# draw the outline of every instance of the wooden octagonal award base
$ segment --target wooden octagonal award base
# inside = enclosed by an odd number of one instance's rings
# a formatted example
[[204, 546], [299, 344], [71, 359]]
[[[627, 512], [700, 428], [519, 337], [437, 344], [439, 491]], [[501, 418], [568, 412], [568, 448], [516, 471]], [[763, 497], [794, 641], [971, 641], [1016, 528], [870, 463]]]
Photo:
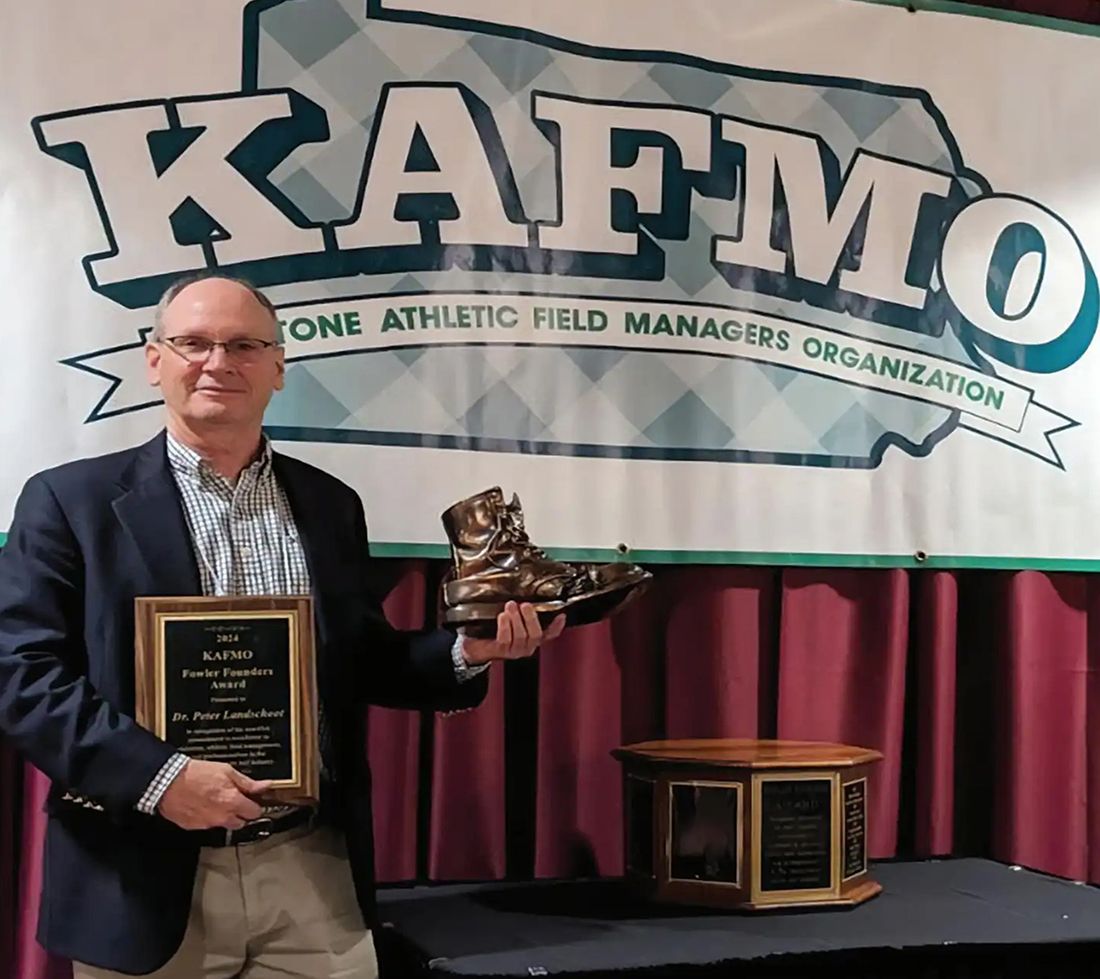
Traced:
[[867, 855], [867, 783], [870, 767], [883, 757], [878, 751], [828, 743], [731, 739], [644, 742], [614, 750], [623, 772], [627, 877], [653, 899], [661, 902], [758, 910], [822, 906], [854, 906], [878, 894], [882, 887], [870, 877]]

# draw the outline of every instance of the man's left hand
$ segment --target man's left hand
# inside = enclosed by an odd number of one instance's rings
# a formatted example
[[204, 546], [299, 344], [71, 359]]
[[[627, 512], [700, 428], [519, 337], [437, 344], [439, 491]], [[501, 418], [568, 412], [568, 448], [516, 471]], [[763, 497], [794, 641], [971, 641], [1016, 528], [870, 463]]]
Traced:
[[507, 603], [505, 609], [497, 618], [497, 634], [495, 639], [481, 639], [463, 636], [463, 656], [472, 667], [495, 660], [513, 660], [531, 656], [540, 645], [559, 636], [565, 627], [565, 615], [558, 615], [544, 631], [533, 606], [529, 604], [519, 604], [513, 601]]

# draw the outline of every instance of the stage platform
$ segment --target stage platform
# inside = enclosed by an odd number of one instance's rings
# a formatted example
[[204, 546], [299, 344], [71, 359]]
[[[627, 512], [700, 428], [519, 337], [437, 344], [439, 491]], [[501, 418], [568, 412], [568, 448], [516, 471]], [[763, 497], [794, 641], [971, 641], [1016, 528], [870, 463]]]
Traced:
[[980, 859], [876, 864], [873, 874], [885, 891], [867, 904], [851, 909], [754, 914], [653, 906], [632, 896], [621, 881], [502, 883], [382, 890], [380, 897], [384, 928], [378, 938], [384, 979], [414, 979], [418, 976], [513, 977], [568, 976], [572, 979], [611, 977], [798, 976], [839, 975], [895, 979], [902, 976], [1029, 977], [1100, 977], [1100, 889]]

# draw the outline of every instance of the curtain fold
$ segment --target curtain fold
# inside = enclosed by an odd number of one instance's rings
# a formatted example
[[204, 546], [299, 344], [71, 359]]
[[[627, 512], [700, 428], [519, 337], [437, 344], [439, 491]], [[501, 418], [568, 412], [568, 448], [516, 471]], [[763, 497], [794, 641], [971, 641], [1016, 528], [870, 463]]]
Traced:
[[23, 763], [10, 743], [0, 739], [0, 978], [7, 979], [10, 966], [4, 963], [14, 963], [17, 953], [18, 920], [20, 915], [19, 884], [22, 842], [21, 800], [23, 784]]
[[503, 666], [493, 664], [489, 695], [478, 709], [436, 718], [433, 726], [434, 748], [431, 775], [431, 800], [428, 875], [434, 880], [502, 879], [506, 871], [506, 809]]
[[957, 691], [956, 677], [957, 657], [956, 627], [958, 608], [958, 582], [952, 573], [936, 571], [918, 576], [915, 590], [914, 651], [917, 659], [916, 678], [917, 703], [914, 734], [916, 757], [915, 811], [921, 815], [914, 823], [914, 853], [926, 857], [951, 853], [954, 843], [955, 714]]
[[667, 738], [717, 737], [773, 737], [776, 730], [776, 673], [771, 655], [779, 605], [780, 573], [769, 569], [743, 568], [695, 568], [675, 570], [662, 585], [668, 590], [670, 610], [664, 629]]
[[1010, 577], [1003, 599], [1005, 632], [999, 666], [990, 682], [996, 683], [998, 715], [995, 853], [1028, 866], [1042, 866], [1061, 876], [1084, 880], [1088, 873], [1089, 859], [1087, 702], [1089, 690], [1088, 594], [1092, 589], [1089, 578], [1024, 572]]
[[[365, 737], [372, 776], [374, 825], [377, 877], [382, 882], [409, 880], [417, 876], [417, 821], [420, 792], [420, 717], [413, 712], [371, 707], [367, 712]], [[424, 567], [413, 567], [403, 574], [384, 602], [384, 610], [389, 621], [398, 629], [418, 629], [424, 626], [427, 606], [428, 583]]]
[[[19, 842], [18, 875], [15, 884], [18, 902], [14, 922], [15, 949], [9, 965], [11, 979], [71, 979], [71, 966], [65, 961], [47, 953], [36, 941], [38, 899], [41, 889], [44, 816], [43, 809], [50, 784], [42, 773], [29, 764], [24, 766], [21, 799], [23, 833]], [[13, 806], [20, 804], [12, 799]]]
[[607, 622], [568, 633], [539, 659], [539, 672], [535, 807], [535, 874], [539, 876], [590, 876], [622, 873], [620, 846], [621, 799], [615, 788], [619, 778], [617, 761], [610, 754], [621, 742], [622, 722], [621, 673]]
[[873, 858], [892, 855], [896, 848], [909, 608], [908, 574], [901, 570], [871, 571], [847, 570], [830, 572], [794, 569], [784, 572], [781, 621], [778, 639], [779, 685], [777, 736], [782, 739], [825, 741], [875, 748], [886, 756], [871, 772], [868, 782], [868, 854]]

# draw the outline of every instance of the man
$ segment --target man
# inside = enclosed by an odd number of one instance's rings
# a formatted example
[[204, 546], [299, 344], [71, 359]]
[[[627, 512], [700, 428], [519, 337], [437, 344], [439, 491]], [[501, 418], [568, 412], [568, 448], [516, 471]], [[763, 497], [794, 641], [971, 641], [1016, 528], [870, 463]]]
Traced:
[[[371, 978], [378, 972], [371, 932], [376, 923], [369, 773], [358, 726], [363, 703], [441, 710], [474, 708], [487, 694], [487, 663], [528, 655], [563, 628], [561, 617], [543, 632], [531, 608], [508, 605], [492, 641], [439, 630], [417, 634], [394, 631], [371, 592], [367, 532], [359, 496], [329, 474], [272, 450], [260, 427], [272, 393], [283, 386], [285, 368], [275, 311], [263, 295], [243, 283], [211, 273], [182, 281], [168, 290], [158, 307], [147, 353], [149, 381], [160, 388], [166, 408], [166, 430], [139, 448], [64, 465], [30, 478], [18, 501], [0, 564], [0, 728], [50, 780], [38, 940], [48, 949], [73, 961], [77, 979], [136, 974], [165, 979]], [[134, 722], [134, 597], [142, 595], [305, 594], [315, 596], [323, 779], [319, 811], [301, 807], [266, 810], [256, 801], [268, 786], [224, 764], [187, 758]]]

